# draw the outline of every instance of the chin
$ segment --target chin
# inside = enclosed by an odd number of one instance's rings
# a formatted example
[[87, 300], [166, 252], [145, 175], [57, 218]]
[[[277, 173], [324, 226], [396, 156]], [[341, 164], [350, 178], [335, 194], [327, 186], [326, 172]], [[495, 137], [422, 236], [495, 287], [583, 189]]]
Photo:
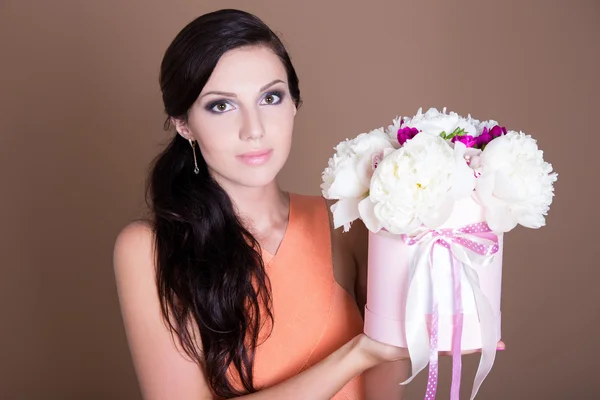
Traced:
[[264, 187], [272, 184], [275, 180], [280, 169], [272, 165], [270, 166], [266, 165], [261, 167], [243, 167], [231, 174], [212, 174], [223, 187], [234, 185], [235, 186], [252, 187], [256, 188], [260, 187]]
[[279, 171], [280, 170], [274, 170], [268, 169], [264, 171], [253, 171], [251, 170], [246, 172], [242, 175], [237, 177], [236, 182], [241, 185], [249, 187], [263, 187], [272, 184], [275, 180]]
[[257, 166], [245, 165], [238, 162], [225, 166], [221, 169], [212, 169], [211, 172], [215, 179], [224, 186], [229, 186], [231, 185], [257, 188], [271, 185], [276, 180], [277, 176], [285, 164], [286, 158], [278, 157], [274, 157], [265, 164]]
[[276, 154], [269, 161], [262, 165], [258, 166], [242, 165], [237, 168], [235, 180], [238, 184], [249, 187], [263, 187], [272, 184], [283, 167], [287, 158], [285, 157], [281, 157], [281, 154]]

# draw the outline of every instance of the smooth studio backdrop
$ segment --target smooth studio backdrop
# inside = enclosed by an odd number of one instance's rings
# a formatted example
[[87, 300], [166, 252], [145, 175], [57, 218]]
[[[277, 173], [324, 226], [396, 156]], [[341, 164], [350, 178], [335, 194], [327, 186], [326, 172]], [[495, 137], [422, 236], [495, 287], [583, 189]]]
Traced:
[[[127, 222], [141, 216], [147, 165], [171, 136], [162, 130], [164, 119], [157, 80], [160, 60], [168, 44], [183, 26], [202, 13], [231, 6], [256, 13], [282, 35], [299, 73], [304, 104], [298, 114], [292, 154], [280, 178], [284, 189], [318, 195], [321, 174], [334, 145], [341, 140], [390, 123], [397, 114], [412, 115], [420, 107], [443, 107], [481, 119], [496, 119], [508, 128], [532, 133], [559, 175], [547, 227], [536, 231], [519, 228], [506, 236], [503, 289], [503, 337], [508, 349], [500, 354], [478, 397], [483, 400], [558, 399], [595, 399], [600, 391], [598, 372], [600, 309], [599, 215], [598, 206], [600, 132], [597, 124], [600, 107], [600, 2], [595, 0], [413, 1], [218, 1], [47, 1], [1, 0], [0, 5], [0, 291], [0, 398], [7, 400], [61, 400], [140, 399], [120, 317], [111, 262], [114, 237]], [[464, 357], [463, 394], [468, 395], [479, 356]], [[447, 399], [450, 380], [450, 359], [443, 359], [438, 399]], [[408, 399], [423, 398], [426, 371], [409, 388]]]

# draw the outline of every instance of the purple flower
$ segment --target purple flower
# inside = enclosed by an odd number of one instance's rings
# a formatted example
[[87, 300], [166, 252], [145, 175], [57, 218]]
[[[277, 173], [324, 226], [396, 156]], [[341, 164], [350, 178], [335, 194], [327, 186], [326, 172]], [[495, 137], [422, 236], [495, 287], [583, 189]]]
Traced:
[[398, 142], [402, 145], [408, 140], [409, 140], [415, 137], [419, 132], [417, 128], [411, 127], [403, 127], [405, 128], [400, 128], [398, 131], [397, 138]]
[[484, 128], [484, 130], [481, 135], [476, 138], [476, 146], [480, 148], [481, 148], [489, 143], [493, 138], [492, 136], [487, 129], [488, 128]]
[[458, 141], [464, 144], [467, 148], [471, 148], [475, 147], [477, 143], [476, 139], [473, 136], [469, 135], [464, 135], [462, 136], [454, 136], [451, 140], [454, 144], [457, 140]]
[[486, 126], [483, 130], [482, 134], [476, 138], [476, 147], [481, 148], [485, 147], [486, 145], [494, 139], [503, 135], [507, 133], [506, 127], [501, 127], [498, 125], [496, 125], [489, 130]]
[[499, 125], [495, 125], [490, 131], [491, 136], [494, 138], [496, 138], [503, 135], [507, 133], [507, 129], [504, 127], [500, 127]]

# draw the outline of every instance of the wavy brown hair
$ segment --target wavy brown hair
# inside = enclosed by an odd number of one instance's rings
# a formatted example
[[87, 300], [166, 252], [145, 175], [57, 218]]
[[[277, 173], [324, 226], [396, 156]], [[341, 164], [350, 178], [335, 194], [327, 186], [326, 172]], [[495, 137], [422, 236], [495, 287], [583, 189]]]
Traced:
[[[163, 316], [185, 352], [203, 368], [213, 392], [220, 397], [229, 398], [256, 391], [253, 382], [254, 351], [262, 322], [266, 319], [273, 321], [270, 289], [258, 242], [244, 226], [236, 214], [230, 198], [211, 176], [204, 160], [198, 151], [199, 174], [195, 174], [192, 150], [188, 142], [176, 133], [173, 140], [154, 161], [149, 178], [147, 194], [155, 237], [157, 283]], [[246, 12], [228, 9], [205, 14], [190, 23], [179, 32], [166, 51], [161, 65], [160, 82], [168, 129], [172, 118], [186, 119], [188, 111], [198, 97], [222, 55], [228, 51], [239, 47], [261, 45], [270, 48], [279, 58], [286, 69], [290, 93], [297, 107], [301, 102], [297, 76], [286, 49], [275, 33], [257, 17]], [[232, 367], [239, 377], [244, 389], [236, 388], [227, 372]], [[203, 352], [199, 351], [197, 331], [199, 331]]]

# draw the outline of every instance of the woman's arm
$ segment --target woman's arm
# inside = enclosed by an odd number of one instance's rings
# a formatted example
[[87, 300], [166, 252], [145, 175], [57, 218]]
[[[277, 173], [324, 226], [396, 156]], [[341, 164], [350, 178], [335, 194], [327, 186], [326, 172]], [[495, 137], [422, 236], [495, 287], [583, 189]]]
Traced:
[[143, 398], [147, 400], [180, 399], [212, 399], [203, 373], [196, 363], [190, 360], [176, 343], [161, 315], [155, 272], [153, 233], [149, 227], [141, 223], [133, 223], [125, 228], [118, 236], [115, 245], [113, 260], [121, 311], [130, 351]]
[[[153, 246], [153, 233], [149, 227], [140, 223], [134, 223], [125, 228], [119, 235], [115, 243], [114, 267], [123, 319], [132, 358], [144, 400], [190, 400], [213, 399], [212, 393], [200, 367], [186, 357], [171, 335], [161, 315], [156, 285]], [[256, 399], [305, 399], [310, 400], [329, 399], [354, 377], [383, 362], [408, 357], [405, 350], [379, 343], [363, 335], [359, 335], [313, 367], [282, 383], [241, 398]]]

